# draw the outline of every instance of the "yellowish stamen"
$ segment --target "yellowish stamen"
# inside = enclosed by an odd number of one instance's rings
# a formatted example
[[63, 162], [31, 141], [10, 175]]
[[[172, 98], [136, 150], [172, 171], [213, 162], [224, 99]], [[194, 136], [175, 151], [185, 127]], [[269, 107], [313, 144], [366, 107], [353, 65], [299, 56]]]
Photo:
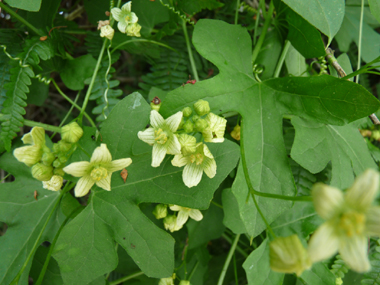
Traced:
[[126, 22], [130, 21], [131, 17], [130, 16], [126, 16], [125, 19], [125, 21], [128, 21]]
[[364, 214], [355, 211], [351, 211], [343, 214], [340, 219], [339, 226], [345, 233], [348, 237], [350, 237], [354, 235], [359, 235], [363, 233], [365, 228], [365, 222], [366, 218]]
[[164, 132], [161, 128], [159, 129], [154, 131], [155, 133], [155, 141], [159, 144], [165, 144], [167, 142], [168, 138], [166, 132]]
[[107, 169], [106, 169], [102, 167], [95, 167], [91, 172], [91, 174], [90, 174], [93, 180], [94, 179], [95, 181], [99, 181], [106, 178], [108, 175]]

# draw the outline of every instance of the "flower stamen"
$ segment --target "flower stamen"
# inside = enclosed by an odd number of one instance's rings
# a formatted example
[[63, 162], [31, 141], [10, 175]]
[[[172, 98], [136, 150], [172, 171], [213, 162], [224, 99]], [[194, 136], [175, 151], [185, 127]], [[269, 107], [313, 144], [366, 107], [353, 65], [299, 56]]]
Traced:
[[91, 176], [95, 181], [99, 181], [103, 179], [107, 178], [108, 174], [108, 170], [102, 167], [95, 167], [91, 172]]

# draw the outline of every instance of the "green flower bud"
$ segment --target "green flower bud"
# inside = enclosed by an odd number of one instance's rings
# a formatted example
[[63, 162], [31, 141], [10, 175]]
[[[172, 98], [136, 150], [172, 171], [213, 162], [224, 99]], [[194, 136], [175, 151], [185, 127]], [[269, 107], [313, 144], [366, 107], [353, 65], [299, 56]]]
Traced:
[[17, 160], [24, 163], [28, 166], [30, 167], [39, 162], [41, 158], [43, 153], [41, 147], [38, 145], [34, 145], [30, 146], [26, 146], [18, 148], [15, 149], [13, 154]]
[[68, 143], [62, 140], [58, 142], [59, 150], [60, 150], [59, 152], [65, 153], [69, 151], [71, 149], [72, 145], [71, 143]]
[[376, 130], [372, 132], [372, 136], [371, 137], [375, 140], [379, 140], [380, 138], [380, 131]]
[[157, 104], [157, 105], [152, 102], [150, 104], [152, 110], [156, 110], [158, 112], [161, 106], [161, 103]]
[[181, 229], [182, 227], [182, 225], [180, 226], [177, 225], [177, 217], [174, 215], [169, 215], [165, 217], [163, 223], [164, 221], [164, 225], [165, 229], [170, 231], [171, 232], [177, 231]]
[[195, 123], [200, 117], [197, 115], [193, 115], [192, 117], [192, 121]]
[[236, 140], [240, 140], [240, 131], [241, 127], [238, 125], [236, 125], [231, 133], [230, 132], [231, 137], [235, 139]]
[[53, 152], [55, 153], [59, 153], [60, 151], [60, 145], [58, 143], [54, 143], [53, 146]]
[[191, 285], [190, 282], [191, 281], [185, 280], [181, 280], [179, 284], [180, 285]]
[[53, 191], [57, 191], [61, 189], [63, 182], [63, 177], [55, 175], [53, 175], [49, 181], [43, 181], [43, 188], [46, 189]]
[[198, 100], [194, 105], [194, 109], [196, 113], [200, 116], [202, 116], [208, 114], [210, 112], [210, 108], [209, 103], [208, 101], [200, 100]]
[[192, 109], [190, 107], [186, 107], [181, 111], [183, 112], [183, 116], [185, 117], [189, 117], [192, 113]]
[[42, 181], [46, 181], [50, 180], [53, 175], [53, 167], [49, 166], [47, 166], [41, 163], [38, 163], [34, 165], [31, 170], [32, 172], [32, 176], [38, 180]]
[[155, 208], [153, 212], [153, 213], [156, 218], [157, 219], [161, 219], [166, 217], [168, 212], [167, 211], [167, 205], [163, 204], [158, 204]]
[[61, 176], [63, 177], [65, 174], [65, 173], [62, 168], [55, 168], [53, 172], [55, 176], [56, 175]]
[[76, 143], [83, 135], [83, 129], [75, 122], [73, 122], [69, 124], [62, 127], [61, 134], [62, 139], [67, 142], [70, 143]]
[[50, 166], [55, 159], [55, 155], [53, 153], [49, 152], [44, 152], [41, 159], [44, 164], [48, 166]]
[[184, 156], [186, 156], [196, 151], [196, 138], [193, 136], [192, 136], [185, 134], [181, 134], [178, 138], [181, 145], [181, 151]]
[[63, 164], [65, 164], [67, 162], [68, 158], [63, 154], [59, 154], [58, 157], [59, 161]]
[[200, 132], [203, 132], [208, 126], [208, 124], [206, 120], [204, 119], [198, 119], [195, 124], [195, 128]]
[[61, 163], [59, 159], [58, 157], [57, 160], [56, 158], [52, 164], [53, 167], [56, 168], [63, 168], [64, 164], [65, 163]]
[[194, 124], [189, 120], [185, 122], [183, 126], [183, 130], [184, 129], [186, 133], [190, 133], [193, 132], [194, 128]]

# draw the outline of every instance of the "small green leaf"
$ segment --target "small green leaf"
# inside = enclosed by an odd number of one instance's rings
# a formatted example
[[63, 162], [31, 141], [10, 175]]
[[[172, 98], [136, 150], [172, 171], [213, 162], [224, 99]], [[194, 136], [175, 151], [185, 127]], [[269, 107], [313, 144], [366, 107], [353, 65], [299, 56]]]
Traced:
[[223, 190], [222, 195], [224, 217], [223, 221], [224, 225], [230, 229], [236, 234], [246, 233], [247, 231], [241, 217], [240, 216], [239, 206], [237, 200], [231, 190], [231, 188], [227, 188]]
[[35, 12], [39, 11], [41, 4], [42, 0], [5, 0], [5, 2], [9, 4], [11, 7]]
[[314, 263], [311, 269], [307, 270], [304, 271], [300, 277], [303, 280], [308, 284], [319, 285], [336, 285], [335, 281], [336, 279], [333, 273], [328, 269], [326, 265], [320, 262], [318, 263]]
[[291, 45], [285, 58], [285, 64], [287, 69], [290, 76], [308, 76], [307, 69], [307, 65], [305, 61], [305, 57], [303, 56]]

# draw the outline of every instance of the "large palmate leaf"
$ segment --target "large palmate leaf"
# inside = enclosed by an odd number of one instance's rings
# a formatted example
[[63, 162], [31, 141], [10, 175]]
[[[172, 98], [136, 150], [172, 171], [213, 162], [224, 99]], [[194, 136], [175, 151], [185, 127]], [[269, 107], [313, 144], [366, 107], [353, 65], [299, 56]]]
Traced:
[[[368, 115], [378, 109], [380, 105], [378, 101], [362, 87], [351, 82], [327, 76], [277, 78], [259, 82], [255, 81], [252, 74], [251, 57], [251, 40], [246, 30], [240, 27], [213, 20], [200, 20], [196, 25], [193, 37], [193, 43], [199, 53], [212, 62], [219, 68], [220, 74], [213, 78], [175, 89], [166, 96], [161, 110], [164, 115], [168, 116], [201, 99], [209, 101], [213, 112], [222, 113], [233, 111], [239, 112], [242, 117], [242, 141], [246, 147], [245, 152], [249, 177], [255, 190], [270, 193], [284, 195], [294, 195], [295, 187], [283, 140], [282, 127], [282, 118], [284, 114], [292, 114], [323, 123], [342, 125]], [[270, 223], [283, 211], [291, 205], [287, 202], [270, 199], [271, 208], [265, 214]], [[246, 187], [244, 172], [239, 170], [232, 190]], [[246, 201], [247, 191], [241, 190], [243, 196], [239, 199]], [[268, 198], [260, 198], [259, 205], [269, 200]], [[252, 227], [251, 233], [255, 231]]]
[[113, 270], [117, 265], [117, 256], [115, 248], [115, 241], [122, 246], [146, 275], [158, 278], [170, 276], [173, 272], [174, 262], [174, 239], [168, 234], [155, 225], [139, 209], [138, 204], [144, 202], [153, 202], [179, 205], [194, 208], [206, 209], [212, 199], [214, 192], [229, 173], [236, 165], [239, 155], [237, 144], [227, 141], [221, 144], [213, 144], [209, 147], [215, 158], [217, 165], [217, 174], [212, 180], [205, 176], [197, 187], [187, 188], [182, 182], [182, 168], [172, 167], [168, 156], [162, 163], [160, 167], [151, 168], [151, 147], [140, 141], [137, 137], [137, 132], [143, 130], [149, 121], [150, 107], [139, 93], [135, 93], [128, 96], [115, 106], [101, 129], [102, 142], [106, 143], [114, 159], [131, 157], [133, 162], [128, 168], [128, 177], [125, 184], [117, 172], [112, 175], [112, 192], [94, 189], [89, 204], [86, 209], [64, 228], [57, 243], [54, 256], [60, 266], [63, 280], [68, 284], [86, 284], [97, 277]]
[[317, 173], [323, 170], [330, 160], [332, 164], [332, 174], [331, 185], [343, 189], [348, 187], [353, 183], [354, 177], [354, 173], [357, 175], [361, 174], [365, 169], [369, 168], [378, 169], [368, 150], [366, 143], [357, 129], [353, 125], [339, 126], [335, 126], [322, 124], [299, 118], [293, 117], [292, 122], [296, 130], [296, 134], [291, 153], [292, 158], [303, 167], [313, 173]]
[[[60, 193], [47, 190], [42, 188], [42, 183], [31, 176], [30, 169], [23, 164], [18, 162], [11, 153], [5, 153], [0, 159], [0, 168], [5, 170], [15, 176], [16, 180], [10, 183], [0, 184], [0, 221], [5, 222], [8, 226], [6, 233], [0, 240], [0, 254], [1, 258], [0, 267], [0, 284], [9, 284], [17, 274], [30, 252], [46, 220], [60, 196]], [[58, 209], [53, 215], [49, 223], [42, 236], [41, 242], [46, 241], [52, 241], [64, 217], [64, 216]], [[31, 263], [30, 261], [20, 281], [23, 284], [27, 284], [28, 273]], [[38, 194], [36, 201], [34, 195], [35, 190]]]

